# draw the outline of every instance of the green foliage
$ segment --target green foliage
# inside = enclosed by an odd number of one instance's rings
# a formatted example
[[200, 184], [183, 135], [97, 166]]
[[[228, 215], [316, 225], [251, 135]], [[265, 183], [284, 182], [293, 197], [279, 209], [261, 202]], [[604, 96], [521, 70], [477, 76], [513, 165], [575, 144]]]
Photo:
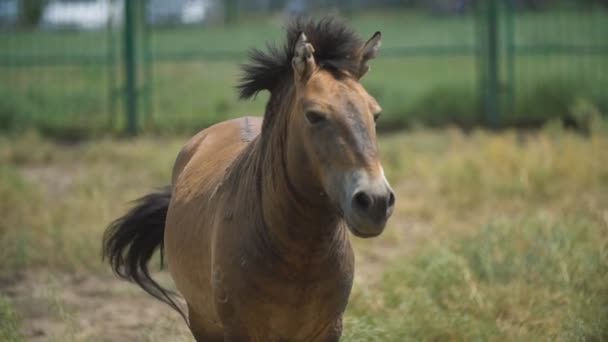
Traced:
[[[561, 77], [544, 79], [531, 85], [529, 91], [520, 93], [521, 98], [517, 99], [514, 115], [508, 116], [505, 119], [507, 125], [516, 125], [537, 127], [552, 119], [574, 119], [571, 114], [570, 110], [581, 96], [593, 94], [586, 86], [576, 79], [574, 74], [571, 78]], [[597, 98], [591, 101], [597, 105], [599, 103], [599, 99]]]
[[476, 126], [480, 126], [484, 124], [484, 120], [480, 112], [479, 100], [474, 91], [465, 85], [458, 85], [454, 86], [438, 86], [432, 89], [420, 97], [412, 106], [408, 111], [410, 114], [405, 116], [404, 120], [409, 123], [415, 123], [433, 127], [438, 127], [452, 124], [461, 127], [469, 128]]

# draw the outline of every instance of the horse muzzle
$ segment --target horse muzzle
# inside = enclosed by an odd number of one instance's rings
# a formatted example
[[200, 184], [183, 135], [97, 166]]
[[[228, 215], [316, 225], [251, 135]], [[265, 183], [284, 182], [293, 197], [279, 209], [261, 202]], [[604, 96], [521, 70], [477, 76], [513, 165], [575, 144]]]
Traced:
[[395, 196], [383, 173], [376, 177], [372, 178], [364, 171], [353, 171], [346, 179], [345, 189], [342, 204], [343, 214], [349, 228], [355, 236], [365, 238], [374, 237], [380, 235], [384, 229], [386, 224], [394, 209], [395, 201]]

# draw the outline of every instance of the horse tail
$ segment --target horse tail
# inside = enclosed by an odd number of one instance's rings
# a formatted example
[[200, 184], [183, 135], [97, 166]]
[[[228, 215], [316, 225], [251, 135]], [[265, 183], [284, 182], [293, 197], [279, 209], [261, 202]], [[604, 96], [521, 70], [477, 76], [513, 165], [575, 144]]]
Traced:
[[162, 266], [163, 244], [166, 217], [171, 197], [171, 186], [166, 186], [135, 201], [135, 205], [128, 213], [112, 222], [106, 230], [103, 237], [102, 254], [102, 260], [107, 259], [115, 275], [120, 278], [135, 283], [149, 294], [173, 308], [187, 321], [186, 316], [183, 311], [174, 300], [175, 293], [163, 287], [154, 280], [149, 273], [148, 264], [155, 251], [160, 248], [161, 256], [161, 268]]

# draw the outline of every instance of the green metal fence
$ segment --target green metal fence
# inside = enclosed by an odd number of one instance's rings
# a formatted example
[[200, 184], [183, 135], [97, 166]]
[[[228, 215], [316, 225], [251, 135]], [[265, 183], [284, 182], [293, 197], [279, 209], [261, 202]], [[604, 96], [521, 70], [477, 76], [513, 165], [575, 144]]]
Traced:
[[[281, 41], [285, 16], [276, 13], [247, 15], [237, 12], [237, 1], [227, 1], [217, 20], [212, 16], [197, 24], [158, 23], [159, 11], [150, 10], [162, 2], [151, 0], [108, 0], [116, 16], [100, 28], [53, 29], [46, 27], [15, 27], [0, 30], [0, 127], [9, 130], [34, 127], [46, 133], [68, 136], [92, 135], [126, 131], [132, 134], [140, 130], [163, 132], [193, 131], [228, 117], [262, 112], [264, 96], [252, 102], [239, 102], [233, 87], [238, 78], [238, 64], [244, 60], [248, 47], [263, 47], [266, 41]], [[545, 1], [547, 7], [533, 10], [525, 8], [523, 0], [454, 1], [464, 5], [456, 12], [444, 12], [416, 7], [358, 9], [352, 2], [340, 1], [337, 9], [317, 8], [318, 13], [343, 12], [362, 35], [382, 29], [384, 42], [381, 55], [364, 81], [365, 85], [385, 108], [381, 128], [401, 127], [418, 123], [433, 125], [449, 123], [465, 126], [484, 124], [491, 126], [536, 126], [550, 118], [563, 118], [572, 114], [572, 106], [579, 101], [585, 101], [604, 110], [608, 109], [608, 9], [591, 1]]]
[[[501, 76], [506, 82], [508, 91], [501, 95], [504, 99], [503, 106], [507, 112], [502, 122], [508, 124], [510, 120], [524, 121], [532, 125], [541, 120], [543, 111], [549, 111], [563, 115], [573, 115], [565, 109], [571, 107], [578, 101], [592, 102], [601, 107], [604, 111], [608, 110], [608, 18], [606, 8], [589, 5], [583, 6], [571, 1], [547, 11], [540, 19], [537, 14], [524, 12], [512, 6], [512, 2], [506, 2], [503, 11], [503, 42], [500, 52], [505, 60], [501, 66]], [[540, 109], [534, 108], [541, 102], [544, 107]]]
[[72, 29], [40, 28], [40, 26], [22, 25], [17, 23], [0, 27], [0, 131], [18, 131], [33, 127], [45, 133], [67, 137], [77, 137], [87, 134], [104, 132], [114, 125], [123, 126], [120, 105], [122, 74], [118, 68], [120, 64], [120, 43], [122, 35], [116, 23], [109, 22], [94, 28], [76, 30]]
[[541, 11], [527, 11], [517, 7], [515, 1], [488, 0], [478, 7], [478, 24], [481, 29], [478, 44], [480, 54], [478, 60], [480, 80], [479, 84], [484, 112], [488, 123], [493, 126], [506, 125], [516, 122], [521, 126], [534, 126], [542, 123], [549, 114], [568, 119], [573, 113], [569, 109], [578, 100], [592, 102], [604, 109], [608, 108], [608, 16], [605, 8], [578, 1], [560, 2]]

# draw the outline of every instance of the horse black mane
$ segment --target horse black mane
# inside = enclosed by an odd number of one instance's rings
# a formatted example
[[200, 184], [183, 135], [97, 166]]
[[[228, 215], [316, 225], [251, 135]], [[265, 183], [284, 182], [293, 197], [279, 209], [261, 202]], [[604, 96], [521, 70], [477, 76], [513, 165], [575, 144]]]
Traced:
[[243, 74], [237, 87], [241, 98], [246, 99], [251, 97], [263, 90], [268, 90], [272, 95], [284, 82], [293, 79], [293, 71], [291, 66], [295, 45], [300, 34], [304, 32], [310, 42], [315, 49], [314, 56], [316, 62], [320, 67], [331, 71], [338, 75], [345, 72], [356, 74], [359, 68], [356, 58], [356, 54], [363, 44], [362, 40], [354, 31], [339, 20], [329, 17], [318, 20], [299, 18], [288, 24], [285, 44], [280, 49], [276, 45], [268, 44], [266, 52], [256, 49], [251, 50], [249, 54], [250, 63], [242, 65]]

